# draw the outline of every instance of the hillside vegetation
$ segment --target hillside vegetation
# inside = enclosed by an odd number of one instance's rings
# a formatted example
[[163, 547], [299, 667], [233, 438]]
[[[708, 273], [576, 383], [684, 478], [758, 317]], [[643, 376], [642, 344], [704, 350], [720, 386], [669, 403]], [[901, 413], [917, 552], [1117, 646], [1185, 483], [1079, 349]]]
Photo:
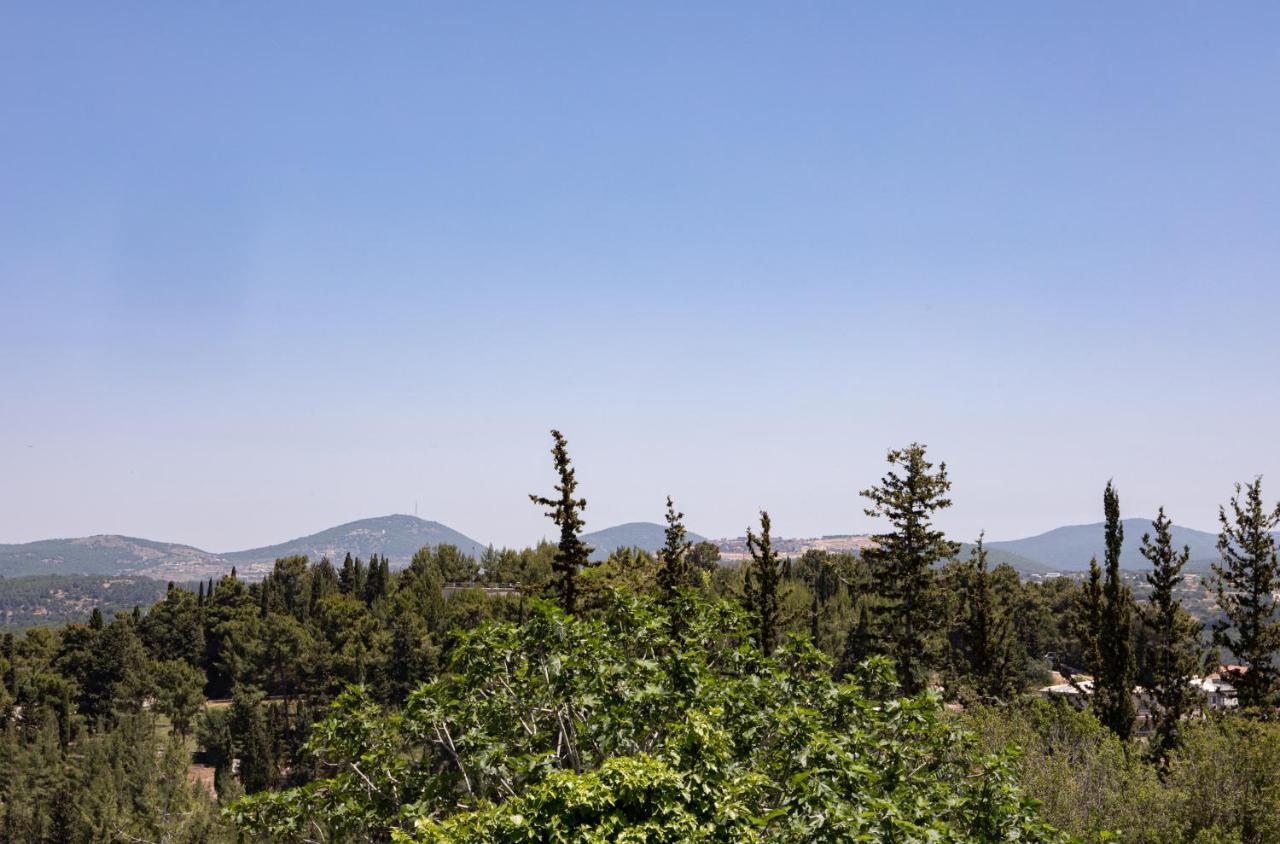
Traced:
[[[1224, 510], [1215, 588], [1223, 623], [1202, 631], [1178, 599], [1188, 559], [1162, 511], [1148, 540], [1136, 539], [1151, 572], [1141, 601], [1119, 570], [1128, 543], [1116, 488], [1103, 491], [1103, 555], [1085, 579], [1024, 580], [975, 541], [967, 555], [932, 522], [951, 502], [948, 472], [917, 444], [889, 452], [885, 475], [860, 495], [883, 529], [859, 552], [809, 549], [792, 560], [775, 549], [772, 519], [761, 511], [740, 565], [722, 565], [708, 543], [695, 543], [670, 498], [661, 546], [651, 553], [627, 545], [592, 564], [582, 532], [584, 508], [563, 436], [554, 435], [555, 494], [531, 497], [560, 531], [558, 543], [469, 554], [448, 543], [420, 548], [400, 571], [385, 556], [279, 557], [264, 578], [249, 583], [234, 573], [167, 591], [147, 609], [0, 636], [0, 840], [32, 842], [530, 842], [1034, 842], [1099, 841], [1263, 844], [1280, 840], [1280, 610], [1280, 571], [1274, 539], [1280, 508], [1265, 505], [1260, 480], [1237, 489]], [[1227, 659], [1248, 667], [1217, 678], [1235, 685], [1233, 705], [1214, 704], [1191, 689], [1191, 678]], [[1073, 674], [1079, 709], [1063, 694], [1038, 695], [1057, 673]]]

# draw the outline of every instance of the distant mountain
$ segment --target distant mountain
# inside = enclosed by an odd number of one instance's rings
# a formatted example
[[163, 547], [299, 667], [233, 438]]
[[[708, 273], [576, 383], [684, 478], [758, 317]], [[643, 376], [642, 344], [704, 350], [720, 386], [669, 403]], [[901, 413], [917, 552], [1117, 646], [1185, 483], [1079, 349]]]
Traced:
[[226, 553], [212, 553], [190, 546], [115, 535], [102, 535], [79, 538], [45, 540], [22, 544], [0, 545], [0, 576], [9, 577], [28, 575], [143, 575], [163, 580], [187, 581], [224, 574], [234, 565], [247, 575], [259, 574], [283, 556], [306, 555], [315, 560], [327, 555], [336, 561], [348, 552], [366, 558], [375, 553], [387, 556], [394, 568], [406, 566], [414, 553], [424, 545], [454, 544], [467, 554], [479, 557], [485, 546], [442, 524], [406, 515], [394, 515], [352, 522], [277, 545]]
[[0, 545], [0, 576], [92, 574], [113, 576], [135, 574], [161, 567], [199, 568], [217, 563], [217, 556], [190, 546], [115, 535], [96, 535], [82, 538], [45, 540], [22, 544]]
[[[1052, 570], [1051, 567], [1038, 560], [1001, 548], [992, 548], [993, 543], [984, 543], [987, 551], [988, 568], [993, 569], [1000, 565], [1008, 565], [1021, 574], [1045, 574]], [[969, 560], [974, 546], [970, 543], [960, 543], [960, 551], [955, 557], [959, 560]]]
[[[584, 534], [581, 539], [593, 549], [590, 559], [594, 561], [603, 560], [616, 549], [626, 547], [639, 548], [652, 553], [660, 549], [665, 543], [665, 526], [649, 522], [631, 522]], [[690, 532], [686, 538], [692, 542], [705, 541], [703, 536]]]
[[484, 545], [438, 522], [424, 520], [411, 515], [393, 515], [355, 521], [276, 545], [219, 555], [234, 564], [270, 564], [282, 556], [305, 555], [317, 560], [325, 555], [337, 562], [348, 552], [367, 559], [372, 553], [386, 556], [394, 567], [404, 567], [419, 549], [426, 545], [453, 544], [465, 554], [478, 557], [485, 549]]
[[[1038, 562], [1055, 571], [1086, 571], [1091, 558], [1096, 555], [1101, 564], [1105, 551], [1103, 541], [1104, 523], [1099, 523], [1061, 527], [1038, 535], [1021, 539], [986, 542], [988, 549], [1010, 552]], [[1189, 546], [1191, 552], [1189, 569], [1207, 570], [1209, 563], [1218, 559], [1216, 534], [1175, 525], [1171, 531], [1175, 547]], [[1140, 552], [1142, 535], [1153, 531], [1150, 520], [1141, 518], [1122, 519], [1125, 534], [1121, 557], [1121, 568], [1144, 569], [1150, 566]]]

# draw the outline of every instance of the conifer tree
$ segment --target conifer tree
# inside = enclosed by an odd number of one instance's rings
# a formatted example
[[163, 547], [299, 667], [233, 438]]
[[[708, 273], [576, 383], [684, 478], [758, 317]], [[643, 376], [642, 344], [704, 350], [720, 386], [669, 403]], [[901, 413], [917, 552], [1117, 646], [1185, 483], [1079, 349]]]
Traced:
[[357, 556], [354, 562], [354, 576], [351, 594], [357, 598], [361, 598], [364, 594], [365, 587], [367, 582], [368, 572], [362, 559]]
[[937, 471], [926, 458], [926, 446], [916, 442], [903, 449], [889, 450], [887, 459], [891, 467], [879, 484], [860, 493], [871, 502], [864, 512], [869, 516], [888, 519], [891, 531], [874, 536], [875, 545], [862, 552], [870, 567], [876, 592], [884, 601], [885, 623], [882, 630], [892, 648], [903, 690], [912, 695], [924, 689], [931, 657], [927, 634], [940, 623], [940, 609], [934, 589], [934, 565], [956, 554], [959, 545], [946, 540], [943, 532], [933, 528], [930, 518], [937, 511], [952, 506], [947, 494], [951, 490], [945, 463], [938, 464]]
[[[660, 601], [669, 608], [674, 602], [677, 590], [687, 585], [689, 580], [689, 567], [688, 554], [692, 544], [686, 538], [687, 533], [683, 521], [684, 514], [675, 510], [672, 498], [668, 495], [667, 500], [665, 539], [664, 547], [659, 552], [659, 570], [657, 574]], [[673, 622], [675, 618], [674, 612], [672, 616]]]
[[1137, 710], [1132, 697], [1136, 671], [1131, 639], [1132, 611], [1133, 599], [1130, 591], [1120, 579], [1120, 559], [1123, 541], [1123, 526], [1120, 520], [1119, 499], [1113, 484], [1108, 482], [1104, 495], [1104, 528], [1105, 564], [1100, 623], [1097, 632], [1099, 664], [1094, 686], [1094, 705], [1100, 720], [1122, 740], [1131, 737]]
[[389, 574], [389, 568], [385, 558], [375, 554], [371, 559], [363, 593], [363, 598], [366, 604], [372, 606], [375, 601], [387, 593]]
[[577, 483], [567, 450], [567, 442], [559, 430], [551, 430], [553, 441], [552, 455], [559, 482], [555, 487], [555, 498], [533, 494], [529, 496], [532, 502], [547, 509], [546, 515], [560, 528], [560, 538], [552, 566], [555, 581], [553, 586], [561, 608], [570, 615], [577, 610], [577, 578], [580, 570], [588, 565], [591, 549], [579, 538], [585, 523], [580, 513], [587, 505], [586, 499], [575, 497]]
[[1100, 569], [1095, 555], [1090, 561], [1087, 578], [1080, 592], [1075, 608], [1072, 627], [1074, 634], [1080, 643], [1082, 660], [1084, 673], [1095, 678], [1100, 670], [1101, 655], [1099, 651], [1098, 632], [1101, 626], [1103, 599]]
[[767, 511], [761, 510], [760, 515], [761, 534], [757, 537], [748, 526], [746, 534], [747, 546], [752, 558], [744, 576], [744, 602], [753, 619], [761, 651], [768, 657], [772, 654], [777, 645], [781, 618], [780, 587], [782, 579], [789, 573], [789, 560], [780, 557], [773, 551], [771, 541], [771, 522]]
[[1190, 557], [1190, 549], [1186, 546], [1178, 553], [1173, 546], [1170, 521], [1161, 507], [1153, 524], [1155, 531], [1154, 542], [1149, 532], [1143, 534], [1141, 553], [1151, 563], [1152, 569], [1145, 577], [1152, 589], [1144, 622], [1150, 637], [1147, 655], [1150, 678], [1148, 686], [1153, 702], [1155, 726], [1154, 755], [1164, 761], [1179, 743], [1180, 721], [1192, 708], [1193, 692], [1189, 684], [1198, 664], [1197, 637], [1201, 626], [1189, 617], [1173, 594], [1184, 580], [1182, 572]]
[[1001, 699], [1016, 694], [1020, 684], [1019, 658], [1010, 614], [998, 599], [994, 591], [988, 566], [988, 556], [984, 543], [984, 536], [980, 534], [972, 550], [966, 581], [966, 615], [962, 638], [970, 675], [977, 691], [988, 698]]
[[1247, 671], [1234, 674], [1232, 680], [1237, 687], [1241, 707], [1258, 707], [1274, 705], [1280, 685], [1280, 671], [1273, 658], [1280, 647], [1280, 619], [1277, 615], [1276, 591], [1280, 591], [1280, 565], [1274, 532], [1280, 523], [1280, 504], [1270, 511], [1264, 506], [1260, 477], [1245, 486], [1237, 484], [1228, 508], [1220, 508], [1220, 532], [1217, 546], [1222, 561], [1213, 565], [1218, 605], [1226, 617], [1214, 624], [1213, 635], [1214, 643], [1229, 650], [1248, 667]]
[[338, 574], [327, 556], [321, 559], [312, 569], [310, 578], [309, 613], [310, 618], [316, 616], [321, 602], [329, 596], [340, 592]]
[[344, 594], [353, 594], [356, 592], [357, 584], [355, 561], [350, 552], [347, 552], [344, 559], [338, 581], [340, 591]]
[[231, 706], [231, 729], [239, 762], [239, 779], [246, 793], [254, 793], [270, 787], [274, 784], [276, 769], [271, 737], [262, 707], [262, 693], [238, 690]]
[[876, 643], [867, 601], [863, 599], [860, 604], [857, 622], [849, 627], [841, 656], [834, 673], [838, 678], [853, 674], [859, 664], [875, 652]]

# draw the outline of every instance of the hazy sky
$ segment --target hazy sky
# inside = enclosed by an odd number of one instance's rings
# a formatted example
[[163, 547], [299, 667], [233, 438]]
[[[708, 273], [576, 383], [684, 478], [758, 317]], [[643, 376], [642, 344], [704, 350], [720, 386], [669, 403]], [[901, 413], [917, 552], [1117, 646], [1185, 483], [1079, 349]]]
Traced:
[[764, 505], [783, 536], [870, 529], [856, 492], [880, 477], [885, 449], [920, 439], [951, 466], [956, 506], [940, 521], [959, 537], [1008, 538], [1101, 518], [1101, 488], [1114, 476], [1126, 515], [1148, 515], [1162, 501], [1177, 522], [1208, 529], [1234, 481], [1265, 473], [1280, 496], [1280, 342], [1280, 4], [1268, 3], [585, 3], [2, 4], [0, 15], [0, 543], [113, 531], [227, 550], [280, 540], [356, 518], [417, 509], [482, 541], [521, 545], [553, 530], [526, 495], [550, 490], [549, 427], [565, 431], [588, 500], [588, 529], [659, 516], [670, 491], [700, 533], [736, 536]]

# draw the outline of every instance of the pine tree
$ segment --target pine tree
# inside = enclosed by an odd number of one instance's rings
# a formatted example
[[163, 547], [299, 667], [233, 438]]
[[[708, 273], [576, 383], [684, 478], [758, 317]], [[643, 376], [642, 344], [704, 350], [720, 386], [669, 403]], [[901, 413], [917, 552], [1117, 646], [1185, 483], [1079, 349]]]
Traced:
[[962, 637], [969, 673], [977, 691], [987, 698], [1002, 699], [1017, 693], [1020, 685], [1020, 662], [1010, 614], [1007, 608], [1001, 605], [994, 591], [988, 566], [988, 556], [984, 543], [984, 536], [980, 534], [972, 551], [966, 581], [966, 616]]
[[752, 558], [744, 576], [744, 602], [753, 619], [760, 649], [767, 656], [772, 654], [777, 645], [781, 620], [780, 586], [782, 579], [789, 573], [789, 560], [780, 557], [773, 551], [771, 541], [771, 522], [767, 511], [761, 510], [760, 515], [761, 534], [757, 537], [748, 527], [746, 534], [747, 546]]
[[1120, 559], [1123, 541], [1123, 526], [1120, 520], [1119, 499], [1113, 484], [1108, 482], [1104, 495], [1104, 528], [1105, 564], [1100, 623], [1097, 633], [1099, 668], [1095, 681], [1093, 703], [1101, 721], [1119, 737], [1126, 740], [1131, 737], [1137, 710], [1132, 695], [1136, 672], [1131, 637], [1133, 599], [1130, 591], [1120, 579]]
[[555, 582], [553, 586], [562, 609], [571, 614], [577, 610], [577, 579], [579, 571], [588, 565], [591, 549], [579, 538], [585, 523], [580, 513], [587, 505], [586, 498], [575, 498], [577, 483], [567, 450], [567, 442], [559, 430], [551, 430], [554, 443], [552, 451], [554, 465], [560, 481], [555, 487], [556, 496], [552, 498], [530, 494], [530, 501], [547, 509], [546, 515], [561, 529], [558, 547], [552, 566]]
[[357, 581], [355, 563], [351, 553], [347, 552], [344, 559], [338, 581], [339, 587], [341, 593], [350, 595], [356, 593]]
[[1217, 545], [1222, 561], [1213, 565], [1218, 604], [1226, 617], [1213, 625], [1214, 644], [1228, 649], [1248, 666], [1248, 670], [1232, 676], [1242, 707], [1273, 706], [1280, 681], [1280, 672], [1274, 662], [1275, 651], [1280, 647], [1280, 620], [1277, 616], [1276, 592], [1280, 590], [1280, 569], [1274, 532], [1280, 523], [1280, 505], [1270, 511], [1264, 508], [1260, 477], [1244, 486], [1237, 484], [1228, 509], [1220, 508], [1220, 533]]
[[810, 637], [815, 646], [819, 646], [824, 608], [837, 595], [840, 582], [836, 568], [829, 554], [825, 551], [809, 549], [799, 560], [797, 575], [804, 580], [810, 592], [810, 604], [808, 618]]
[[231, 730], [239, 762], [238, 775], [245, 792], [250, 794], [271, 787], [276, 779], [276, 766], [271, 737], [262, 707], [262, 694], [238, 691], [231, 707]]
[[1098, 632], [1101, 626], [1103, 599], [1100, 569], [1095, 555], [1090, 561], [1087, 578], [1078, 597], [1072, 624], [1073, 631], [1080, 644], [1083, 671], [1091, 677], [1096, 677], [1100, 671], [1101, 657], [1099, 649]]
[[0, 655], [4, 661], [4, 671], [2, 681], [3, 688], [12, 696], [16, 696], [18, 692], [17, 681], [17, 669], [16, 642], [13, 633], [7, 631], [0, 639]]
[[907, 695], [923, 691], [931, 658], [927, 634], [941, 622], [941, 614], [934, 588], [934, 565], [956, 554], [959, 546], [946, 540], [943, 532], [932, 527], [931, 515], [952, 505], [947, 495], [951, 485], [943, 462], [935, 471], [925, 455], [925, 446], [915, 442], [904, 449], [891, 450], [886, 457], [891, 467], [879, 484], [860, 493], [872, 503], [864, 510], [868, 516], [888, 519], [893, 530], [873, 537], [875, 545], [862, 551], [872, 573], [876, 593], [884, 600], [884, 634], [892, 647], [900, 682]]
[[838, 677], [843, 677], [854, 673], [860, 663], [876, 652], [876, 641], [872, 625], [867, 600], [860, 601], [859, 613], [857, 622], [849, 627], [841, 656], [834, 673]]
[[387, 593], [389, 574], [389, 567], [385, 558], [375, 554], [371, 559], [363, 593], [363, 599], [367, 605], [372, 606], [376, 600], [382, 597]]
[[1152, 589], [1144, 622], [1150, 634], [1147, 659], [1150, 677], [1148, 687], [1152, 698], [1155, 727], [1154, 754], [1163, 761], [1179, 743], [1179, 723], [1192, 707], [1194, 693], [1189, 684], [1198, 664], [1197, 638], [1200, 626], [1186, 614], [1174, 592], [1183, 581], [1183, 569], [1190, 557], [1190, 549], [1186, 545], [1179, 554], [1173, 546], [1170, 521], [1161, 507], [1154, 523], [1155, 539], [1148, 533], [1143, 534], [1141, 553], [1153, 566], [1146, 578]]
[[309, 616], [313, 618], [317, 616], [320, 604], [325, 598], [340, 592], [338, 575], [329, 559], [326, 555], [311, 569], [310, 603]]
[[[688, 554], [692, 544], [686, 538], [687, 532], [682, 520], [685, 514], [675, 511], [672, 498], [668, 496], [666, 500], [667, 506], [666, 516], [665, 543], [659, 554], [660, 567], [656, 577], [660, 593], [659, 598], [662, 604], [670, 608], [674, 603], [677, 590], [689, 584], [689, 567]], [[673, 612], [672, 621], [676, 617]]]
[[354, 577], [351, 595], [358, 598], [363, 596], [367, 581], [368, 575], [368, 571], [362, 559], [357, 556], [354, 562]]

